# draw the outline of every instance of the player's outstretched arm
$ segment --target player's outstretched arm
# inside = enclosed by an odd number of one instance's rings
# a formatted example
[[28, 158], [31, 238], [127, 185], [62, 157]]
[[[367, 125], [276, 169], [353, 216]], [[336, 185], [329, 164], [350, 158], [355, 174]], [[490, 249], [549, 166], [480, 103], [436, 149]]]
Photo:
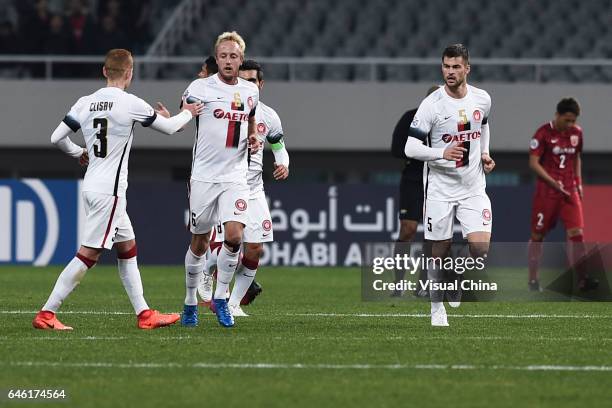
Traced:
[[533, 154], [531, 154], [529, 158], [529, 165], [536, 175], [543, 180], [550, 186], [556, 190], [568, 196], [571, 195], [565, 189], [563, 185], [559, 182], [551, 177], [541, 164], [539, 163], [540, 156]]
[[431, 161], [440, 159], [444, 159], [452, 161], [457, 161], [461, 160], [463, 156], [463, 152], [468, 151], [457, 143], [454, 143], [445, 148], [434, 148], [426, 146], [419, 139], [409, 136], [405, 146], [405, 152], [406, 156], [412, 158], [423, 161]]
[[[205, 106], [200, 102], [188, 103], [183, 99], [182, 110], [179, 114], [168, 118], [162, 113], [157, 115], [154, 121], [152, 122], [151, 127], [156, 130], [169, 135], [175, 133], [184, 127], [192, 118], [201, 114]], [[158, 103], [158, 107], [160, 104], [163, 108], [163, 105]], [[159, 113], [159, 109], [155, 112]], [[165, 112], [169, 112], [166, 109]]]
[[[74, 158], [80, 159], [84, 154], [86, 159], [87, 151], [83, 148], [72, 142], [69, 136], [73, 132], [71, 128], [63, 122], [61, 122], [52, 134], [51, 137], [51, 142], [61, 150], [68, 155]], [[88, 164], [83, 160], [81, 160], [82, 165]]]

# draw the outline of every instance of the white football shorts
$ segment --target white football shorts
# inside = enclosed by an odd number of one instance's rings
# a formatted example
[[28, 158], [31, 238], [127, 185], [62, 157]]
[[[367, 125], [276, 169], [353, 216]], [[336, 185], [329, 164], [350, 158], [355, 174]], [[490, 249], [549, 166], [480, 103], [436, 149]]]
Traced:
[[221, 183], [211, 183], [198, 181], [192, 179], [190, 185], [190, 193], [189, 197], [190, 209], [190, 231], [195, 234], [207, 234], [220, 220], [222, 224], [229, 221], [235, 221], [247, 225], [247, 214], [249, 195], [249, 188], [245, 181], [244, 183], [231, 182]]
[[135, 236], [132, 225], [126, 210], [127, 202], [125, 197], [118, 197], [110, 195], [86, 191], [81, 194], [84, 202], [85, 220], [83, 227], [82, 241], [81, 245], [93, 248], [102, 248], [111, 249], [114, 243], [128, 241], [135, 238]]
[[491, 232], [492, 226], [492, 217], [491, 204], [489, 198], [486, 194], [482, 194], [455, 201], [438, 201], [426, 199], [423, 222], [425, 239], [436, 241], [451, 239], [453, 235], [453, 227], [455, 216], [461, 225], [463, 237], [466, 238], [468, 234], [475, 232]]
[[[268, 203], [264, 195], [256, 198], [250, 198], [248, 203], [247, 218], [247, 223], [244, 229], [243, 242], [250, 243], [261, 243], [273, 241], [273, 231], [270, 213]], [[224, 239], [223, 225], [220, 221], [213, 229], [211, 237], [211, 241], [218, 242], [222, 242]]]

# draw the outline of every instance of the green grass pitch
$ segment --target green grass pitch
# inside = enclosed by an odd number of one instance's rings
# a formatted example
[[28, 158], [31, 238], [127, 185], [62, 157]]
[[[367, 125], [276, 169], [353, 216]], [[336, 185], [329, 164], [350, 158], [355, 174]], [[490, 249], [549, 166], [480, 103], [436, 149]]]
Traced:
[[[31, 326], [31, 320], [48, 295], [61, 268], [0, 267], [0, 397], [0, 406], [29, 406], [28, 402], [8, 402], [6, 396], [9, 389], [66, 389], [67, 401], [31, 404], [35, 406], [115, 407], [258, 406], [309, 407], [371, 406], [376, 407], [426, 406], [437, 407], [522, 407], [609, 406], [612, 396], [612, 303], [466, 303], [456, 310], [449, 310], [450, 328], [431, 328], [428, 315], [429, 305], [424, 302], [361, 302], [359, 269], [301, 268], [262, 268], [257, 277], [265, 292], [246, 310], [252, 316], [238, 319], [233, 329], [220, 328], [210, 311], [201, 311], [199, 327], [187, 329], [179, 325], [152, 331], [140, 331], [114, 266], [99, 266], [88, 272], [80, 287], [66, 300], [59, 315], [63, 322], [76, 328], [73, 332], [36, 331]], [[183, 267], [141, 267], [148, 305], [165, 312], [181, 310], [184, 293]]]

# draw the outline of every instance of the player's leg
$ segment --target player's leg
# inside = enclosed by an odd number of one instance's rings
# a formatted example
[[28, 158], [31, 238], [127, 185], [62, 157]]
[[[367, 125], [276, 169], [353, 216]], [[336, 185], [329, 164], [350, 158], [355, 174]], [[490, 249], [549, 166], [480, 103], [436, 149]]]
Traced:
[[234, 324], [234, 320], [229, 310], [225, 294], [228, 289], [239, 261], [240, 250], [242, 242], [244, 227], [248, 219], [248, 211], [247, 213], [249, 194], [249, 189], [246, 183], [224, 183], [224, 191], [220, 194], [218, 202], [220, 218], [224, 229], [224, 242], [220, 250], [217, 261], [217, 277], [213, 300], [216, 315], [220, 324], [225, 327], [232, 327]]
[[81, 246], [74, 258], [67, 264], [60, 274], [48, 299], [44, 305], [35, 317], [32, 324], [34, 328], [41, 329], [66, 330], [72, 330], [72, 327], [66, 326], [57, 319], [56, 315], [62, 303], [77, 286], [85, 275], [88, 269], [92, 268], [96, 264], [102, 249], [90, 248]]
[[208, 248], [211, 229], [217, 218], [217, 202], [221, 189], [219, 185], [214, 183], [207, 183], [191, 180], [189, 197], [190, 209], [190, 230], [193, 235], [185, 256], [185, 276], [186, 292], [181, 322], [182, 326], [193, 327], [198, 325], [197, 306], [197, 290], [206, 260], [206, 252]]
[[567, 250], [569, 266], [576, 272], [578, 285], [579, 290], [589, 290], [596, 289], [599, 285], [599, 281], [588, 276], [588, 266], [585, 258], [586, 252], [583, 229], [584, 225], [583, 215], [582, 202], [576, 190], [570, 197], [564, 199], [561, 205], [560, 213], [560, 217], [566, 229], [567, 245]]
[[169, 325], [174, 323], [181, 317], [177, 314], [162, 314], [155, 310], [150, 309], [144, 297], [144, 291], [140, 271], [138, 267], [137, 256], [137, 248], [134, 231], [129, 217], [126, 211], [126, 203], [125, 198], [120, 198], [119, 214], [117, 224], [115, 228], [114, 245], [117, 252], [117, 260], [119, 276], [137, 317], [137, 323], [139, 328], [144, 329], [152, 329]]
[[447, 315], [443, 304], [444, 296], [444, 291], [434, 287], [440, 285], [444, 282], [444, 273], [441, 260], [445, 257], [449, 250], [453, 232], [453, 223], [455, 211], [455, 204], [450, 202], [426, 200], [424, 215], [425, 239], [431, 243], [431, 257], [435, 261], [427, 264], [427, 269], [429, 285], [429, 291], [431, 306], [431, 322], [432, 326], [448, 326]]
[[539, 276], [539, 266], [543, 251], [543, 242], [545, 237], [549, 230], [553, 228], [556, 223], [558, 211], [558, 201], [555, 197], [540, 196], [536, 195], [533, 200], [531, 222], [531, 233], [530, 240], [528, 244], [528, 260], [529, 278], [528, 285], [530, 291], [542, 291]]
[[[486, 265], [486, 258], [489, 250], [492, 226], [492, 213], [490, 200], [486, 194], [469, 197], [460, 201], [457, 208], [457, 218], [461, 224], [463, 236], [467, 239], [469, 247], [470, 256], [473, 258], [480, 258]], [[459, 307], [462, 293], [461, 286], [461, 282], [463, 278], [463, 273], [457, 273], [454, 271], [449, 271], [449, 278], [455, 285], [455, 289], [448, 294], [450, 304], [453, 300], [452, 306]]]
[[263, 254], [263, 243], [245, 243], [243, 253], [242, 259], [235, 272], [234, 283], [229, 300], [229, 307], [233, 316], [237, 316], [244, 317], [248, 316], [240, 306], [242, 301], [254, 280], [259, 264], [259, 260]]
[[83, 229], [83, 241], [75, 257], [68, 263], [59, 276], [53, 289], [47, 301], [33, 321], [33, 327], [41, 329], [48, 329], [63, 330], [72, 328], [64, 325], [56, 318], [55, 314], [64, 300], [77, 286], [84, 276], [87, 270], [96, 265], [103, 248], [112, 249], [112, 236], [109, 237], [111, 230], [114, 234], [115, 213], [117, 202], [117, 197], [89, 192], [83, 192], [85, 216], [85, 221]]
[[216, 273], [217, 261], [218, 256], [223, 240], [223, 231], [220, 223], [212, 229], [209, 247], [206, 254], [206, 263], [202, 274], [200, 280], [197, 291], [202, 300], [202, 305], [206, 306], [210, 306], [212, 299], [212, 295], [214, 279], [214, 274]]
[[[394, 254], [402, 256], [406, 254], [410, 255], [410, 244], [416, 234], [419, 220], [421, 220], [423, 215], [423, 180], [411, 180], [406, 175], [404, 171], [400, 182], [399, 195], [399, 211], [400, 229], [398, 238], [394, 247]], [[402, 269], [395, 269], [395, 282], [399, 282], [404, 279], [406, 270]], [[396, 290], [391, 296], [402, 296], [402, 291]]]
[[241, 309], [240, 305], [250, 304], [261, 291], [261, 286], [254, 281], [257, 271], [260, 259], [264, 252], [263, 243], [273, 241], [273, 229], [270, 212], [267, 201], [264, 195], [249, 199], [248, 218], [244, 231], [244, 246], [242, 259], [236, 270], [234, 287], [233, 287], [229, 302], [230, 308], [235, 316], [240, 315], [247, 316]]

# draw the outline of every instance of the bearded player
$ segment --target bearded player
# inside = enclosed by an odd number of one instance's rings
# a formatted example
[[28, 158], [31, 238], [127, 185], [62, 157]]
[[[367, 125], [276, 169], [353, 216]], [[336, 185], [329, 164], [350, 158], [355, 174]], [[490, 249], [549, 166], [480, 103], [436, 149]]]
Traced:
[[[455, 216], [461, 224], [463, 235], [468, 240], [471, 256], [485, 258], [489, 248], [492, 223], [491, 203], [486, 193], [485, 173], [492, 171], [495, 165], [489, 154], [489, 143], [490, 137], [488, 121], [491, 107], [491, 98], [487, 92], [467, 84], [467, 77], [470, 71], [469, 54], [467, 48], [460, 43], [445, 48], [442, 55], [442, 72], [445, 85], [432, 93], [421, 102], [411, 126], [405, 148], [406, 156], [427, 162], [425, 179], [424, 238], [432, 242], [432, 256], [442, 258], [448, 253], [453, 233], [453, 225]], [[445, 294], [451, 307], [459, 306], [461, 292], [430, 290], [432, 326], [448, 326], [447, 315], [443, 302]], [[444, 277], [445, 272], [435, 265], [427, 270], [431, 282], [440, 282], [446, 279], [461, 279], [456, 276]], [[448, 271], [453, 276], [455, 271]]]

